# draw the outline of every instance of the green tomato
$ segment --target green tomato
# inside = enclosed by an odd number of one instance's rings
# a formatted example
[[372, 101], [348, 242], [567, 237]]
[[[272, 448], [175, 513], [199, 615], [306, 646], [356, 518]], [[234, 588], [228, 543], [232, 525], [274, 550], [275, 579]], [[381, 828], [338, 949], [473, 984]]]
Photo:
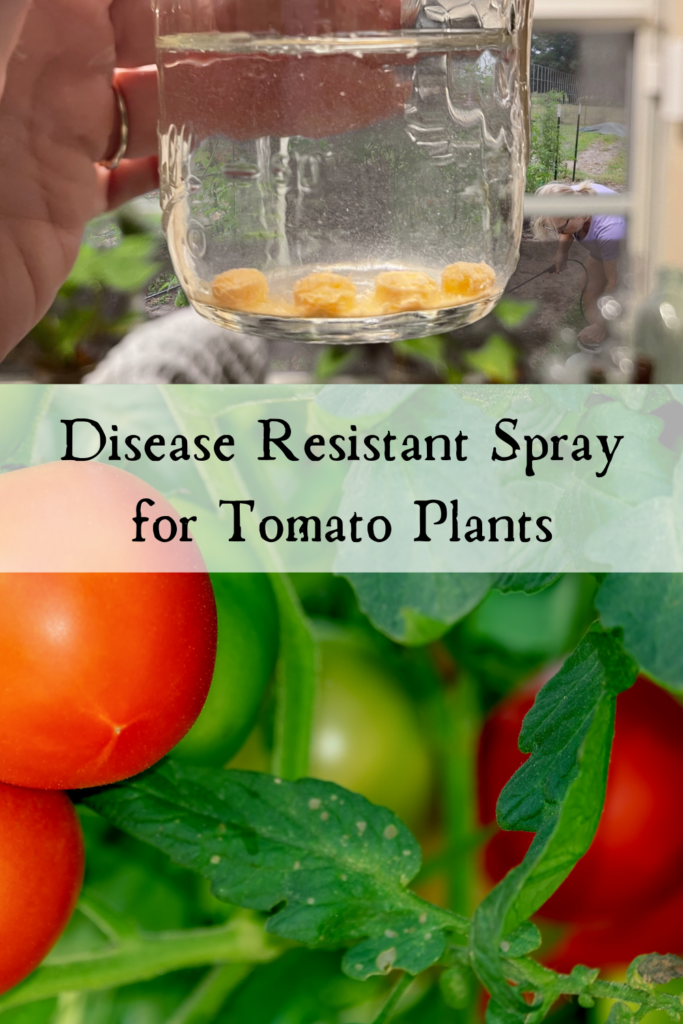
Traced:
[[215, 668], [210, 690], [202, 712], [192, 728], [172, 752], [173, 757], [195, 765], [222, 766], [239, 750], [253, 725], [267, 684], [275, 665], [278, 642], [278, 625], [276, 604], [268, 578], [264, 574], [233, 573], [211, 575], [218, 613], [218, 642]]
[[316, 706], [311, 749], [310, 774], [314, 777], [335, 782], [352, 791], [360, 793], [376, 804], [390, 808], [414, 830], [423, 824], [428, 813], [431, 793], [432, 765], [428, 748], [415, 707], [392, 672], [383, 664], [376, 652], [361, 645], [343, 640], [328, 640], [321, 643], [322, 669]]
[[[333, 782], [365, 796], [375, 804], [390, 808], [414, 831], [421, 830], [429, 811], [432, 786], [432, 763], [427, 742], [420, 725], [415, 707], [393, 672], [384, 665], [373, 644], [349, 630], [335, 628], [336, 638], [321, 641], [321, 671], [312, 734], [309, 776]], [[270, 757], [263, 728], [258, 725], [231, 764], [231, 768], [266, 772], [270, 770]]]

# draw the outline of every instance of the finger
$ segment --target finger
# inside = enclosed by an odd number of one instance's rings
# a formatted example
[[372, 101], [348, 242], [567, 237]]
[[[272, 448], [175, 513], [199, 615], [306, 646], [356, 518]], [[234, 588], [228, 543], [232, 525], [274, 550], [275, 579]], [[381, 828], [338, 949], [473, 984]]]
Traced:
[[7, 66], [13, 51], [18, 41], [26, 16], [29, 6], [29, 0], [4, 0], [0, 5], [0, 97], [2, 95], [6, 78]]
[[113, 0], [110, 10], [110, 17], [114, 28], [116, 45], [116, 62], [119, 67], [137, 67], [153, 63], [155, 59], [154, 24], [154, 17], [151, 3], [147, 0]]
[[123, 160], [116, 170], [108, 171], [101, 167], [97, 168], [99, 174], [102, 178], [104, 187], [106, 191], [107, 209], [112, 210], [138, 196], [157, 189], [159, 184], [158, 159], [155, 155], [135, 160]]
[[[127, 113], [129, 130], [128, 142], [126, 153], [127, 159], [135, 159], [157, 153], [158, 92], [156, 68], [150, 66], [133, 70], [117, 69], [115, 76], [115, 82], [123, 97]], [[115, 96], [112, 92], [113, 121], [106, 154], [102, 159], [111, 159], [118, 150], [121, 134], [120, 114]]]

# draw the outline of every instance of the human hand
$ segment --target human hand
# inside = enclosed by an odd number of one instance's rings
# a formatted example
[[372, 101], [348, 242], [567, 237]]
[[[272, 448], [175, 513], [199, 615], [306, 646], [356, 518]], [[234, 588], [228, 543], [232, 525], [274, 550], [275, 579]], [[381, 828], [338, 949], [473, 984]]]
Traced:
[[[153, 21], [149, 3], [144, 0], [33, 0], [8, 67], [5, 89], [0, 105], [0, 278], [3, 317], [0, 323], [0, 359], [35, 325], [49, 307], [75, 261], [86, 221], [134, 196], [157, 187], [156, 132], [157, 109], [156, 71], [148, 66], [154, 59]], [[97, 164], [117, 152], [120, 126], [112, 83], [115, 67], [117, 84], [125, 99], [131, 128], [127, 156], [116, 170], [109, 171]], [[18, 0], [10, 4], [19, 9]]]
[[554, 273], [560, 273], [564, 272], [567, 268], [568, 258], [566, 254], [560, 254], [555, 256], [553, 263]]
[[607, 336], [607, 330], [602, 324], [591, 324], [580, 332], [578, 336], [579, 342], [587, 348], [595, 348], [602, 344]]
[[0, 9], [0, 99], [4, 90], [7, 68], [9, 61], [22, 29], [29, 6], [29, 0], [5, 0]]

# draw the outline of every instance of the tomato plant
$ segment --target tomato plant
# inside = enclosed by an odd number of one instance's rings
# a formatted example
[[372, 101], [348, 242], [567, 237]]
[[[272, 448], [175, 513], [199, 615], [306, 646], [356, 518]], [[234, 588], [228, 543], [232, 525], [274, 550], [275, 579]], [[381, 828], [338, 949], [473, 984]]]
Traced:
[[34, 969], [53, 945], [68, 922], [77, 900], [83, 875], [83, 844], [77, 817], [69, 800], [64, 794], [16, 787], [0, 783], [0, 949], [0, 993], [10, 989]]
[[3, 668], [0, 727], [0, 779], [13, 784], [46, 789], [63, 789], [102, 785], [130, 776], [153, 764], [178, 742], [199, 715], [210, 684], [215, 654], [215, 604], [208, 575], [200, 573], [78, 574], [4, 573], [0, 575], [0, 657]]
[[[22, 1009], [58, 1013], [75, 992], [81, 1019], [118, 1024], [137, 1019], [228, 1024], [347, 1024], [354, 1021], [409, 1024], [476, 1024], [487, 992], [487, 1024], [539, 1024], [562, 1001], [556, 1021], [578, 1024], [597, 999], [614, 1001], [611, 1024], [636, 1024], [651, 1009], [681, 1016], [680, 998], [666, 984], [683, 973], [683, 931], [675, 922], [683, 895], [676, 868], [681, 853], [676, 794], [683, 712], [668, 690], [683, 690], [682, 616], [683, 576], [598, 575], [582, 580], [543, 574], [312, 577], [296, 583], [274, 573], [257, 585], [214, 577], [223, 636], [238, 635], [246, 601], [252, 626], [278, 619], [266, 628], [276, 639], [266, 652], [239, 655], [235, 689], [260, 665], [259, 682], [240, 705], [239, 730], [232, 719], [196, 738], [196, 758], [211, 759], [222, 741], [245, 731], [272, 659], [277, 662], [258, 722], [229, 769], [196, 766], [172, 755], [132, 778], [76, 794], [86, 833], [88, 869], [79, 909], [50, 962], [0, 998], [0, 1012], [23, 1024]], [[489, 710], [482, 784], [488, 817], [495, 800], [502, 839], [520, 842], [489, 891], [477, 867], [491, 830], [476, 819], [477, 738]], [[526, 676], [544, 666], [535, 697], [518, 689]], [[541, 934], [531, 918], [556, 907], [556, 921]], [[601, 977], [598, 968], [625, 958], [618, 980]], [[421, 829], [426, 814], [425, 857], [403, 818]], [[423, 897], [440, 881], [439, 906]], [[506, 761], [493, 781], [485, 771]], [[334, 620], [323, 627], [309, 615]]]

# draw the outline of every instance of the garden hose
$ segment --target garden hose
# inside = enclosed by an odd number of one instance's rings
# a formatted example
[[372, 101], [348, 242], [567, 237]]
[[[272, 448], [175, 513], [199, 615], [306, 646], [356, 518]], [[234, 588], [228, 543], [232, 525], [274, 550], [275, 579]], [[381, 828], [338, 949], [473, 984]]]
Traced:
[[[575, 259], [569, 258], [567, 262], [575, 263], [581, 267], [584, 273], [585, 278], [583, 287], [579, 299], [580, 311], [586, 323], [590, 323], [585, 312], [583, 301], [588, 282], [588, 273], [583, 262]], [[505, 292], [506, 296], [514, 292], [542, 276], [546, 274], [555, 273], [555, 264], [553, 264]]]
[[179, 283], [174, 285], [168, 286], [161, 290], [146, 296], [147, 301], [148, 300], [171, 293], [180, 289], [181, 285]]

